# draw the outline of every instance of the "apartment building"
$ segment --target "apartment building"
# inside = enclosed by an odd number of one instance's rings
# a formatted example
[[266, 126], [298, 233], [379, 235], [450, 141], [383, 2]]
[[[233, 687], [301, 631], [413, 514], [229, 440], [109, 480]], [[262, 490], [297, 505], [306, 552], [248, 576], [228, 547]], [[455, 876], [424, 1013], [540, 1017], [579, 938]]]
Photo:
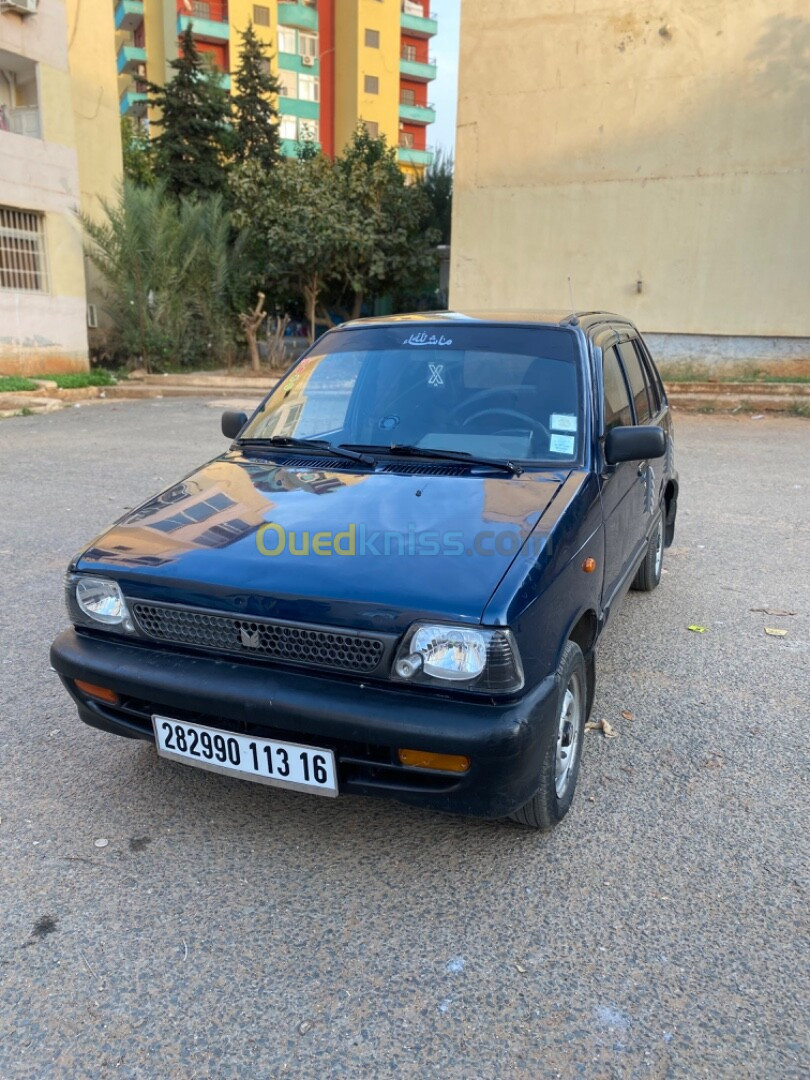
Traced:
[[99, 196], [112, 196], [121, 171], [121, 149], [115, 68], [109, 56], [113, 43], [112, 12], [91, 10], [75, 0], [0, 0], [0, 372], [7, 374], [52, 373], [86, 369], [88, 362], [88, 325], [97, 323], [96, 282], [86, 268], [78, 210], [93, 215], [99, 212]]
[[171, 74], [168, 64], [177, 56], [179, 35], [191, 24], [199, 49], [211, 56], [227, 89], [238, 62], [239, 36], [250, 20], [272, 56], [272, 67], [282, 83], [279, 104], [282, 151], [294, 156], [302, 139], [315, 139], [327, 154], [339, 153], [361, 120], [374, 135], [383, 135], [397, 150], [401, 166], [408, 175], [419, 176], [434, 157], [428, 146], [427, 129], [436, 117], [427, 92], [436, 75], [436, 65], [428, 50], [438, 28], [425, 0], [266, 0], [262, 4], [246, 0], [114, 0], [121, 113], [149, 122], [144, 80], [162, 84]]

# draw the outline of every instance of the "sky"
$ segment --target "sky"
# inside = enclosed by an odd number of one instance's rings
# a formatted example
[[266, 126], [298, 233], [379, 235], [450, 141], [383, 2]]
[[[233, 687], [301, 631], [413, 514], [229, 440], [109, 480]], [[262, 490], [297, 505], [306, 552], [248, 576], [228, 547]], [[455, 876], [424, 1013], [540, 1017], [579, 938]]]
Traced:
[[438, 20], [438, 33], [431, 43], [431, 52], [437, 59], [437, 78], [429, 87], [429, 99], [436, 107], [437, 121], [428, 128], [428, 142], [435, 149], [453, 153], [455, 141], [458, 66], [459, 28], [461, 0], [433, 0], [430, 5]]

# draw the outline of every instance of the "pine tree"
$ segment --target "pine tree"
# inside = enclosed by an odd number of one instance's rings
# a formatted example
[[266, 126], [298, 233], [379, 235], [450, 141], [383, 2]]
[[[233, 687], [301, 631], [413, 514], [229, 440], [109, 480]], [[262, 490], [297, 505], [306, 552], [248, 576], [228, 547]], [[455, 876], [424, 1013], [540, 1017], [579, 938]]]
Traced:
[[235, 159], [239, 164], [249, 160], [256, 160], [265, 168], [271, 168], [279, 157], [278, 111], [275, 103], [281, 88], [279, 80], [272, 74], [265, 48], [253, 29], [252, 23], [248, 23], [246, 30], [241, 33], [241, 45], [239, 66], [235, 76], [236, 93], [232, 96], [235, 113], [233, 133], [233, 150]]
[[182, 35], [180, 56], [169, 64], [176, 74], [163, 87], [149, 83], [150, 105], [160, 110], [160, 133], [154, 140], [156, 175], [164, 180], [168, 191], [176, 196], [223, 193], [226, 185], [227, 161], [230, 153], [232, 134], [228, 124], [230, 110], [228, 96], [216, 77], [216, 69], [205, 60], [196, 47], [191, 24]]

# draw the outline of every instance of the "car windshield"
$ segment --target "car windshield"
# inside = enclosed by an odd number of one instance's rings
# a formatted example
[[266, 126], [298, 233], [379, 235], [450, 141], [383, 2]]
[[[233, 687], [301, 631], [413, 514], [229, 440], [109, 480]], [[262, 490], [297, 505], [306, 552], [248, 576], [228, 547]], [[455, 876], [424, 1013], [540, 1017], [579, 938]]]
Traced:
[[242, 441], [278, 437], [325, 440], [335, 445], [361, 447], [413, 446], [428, 450], [460, 452], [488, 459], [554, 463], [577, 459], [582, 437], [582, 400], [577, 342], [574, 333], [566, 328], [401, 324], [337, 331], [324, 336], [277, 386], [241, 435]]

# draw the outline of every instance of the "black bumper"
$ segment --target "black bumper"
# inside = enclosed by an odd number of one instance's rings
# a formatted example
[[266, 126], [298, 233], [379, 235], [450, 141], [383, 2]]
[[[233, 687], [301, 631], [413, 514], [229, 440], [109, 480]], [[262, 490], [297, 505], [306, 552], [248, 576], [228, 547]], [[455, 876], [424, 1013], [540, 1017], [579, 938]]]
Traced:
[[[336, 751], [340, 792], [391, 797], [414, 805], [480, 817], [501, 818], [521, 806], [536, 792], [540, 770], [541, 747], [555, 721], [555, 684], [550, 676], [521, 698], [501, 705], [465, 700], [235, 662], [77, 633], [73, 629], [64, 631], [51, 646], [51, 662], [77, 706], [81, 719], [93, 726], [123, 736], [153, 740], [151, 713], [158, 713], [239, 732], [327, 747]], [[398, 747], [469, 756], [472, 765], [461, 775], [400, 766], [397, 755]], [[115, 690], [121, 701], [112, 706], [84, 695], [73, 683], [77, 679]]]

